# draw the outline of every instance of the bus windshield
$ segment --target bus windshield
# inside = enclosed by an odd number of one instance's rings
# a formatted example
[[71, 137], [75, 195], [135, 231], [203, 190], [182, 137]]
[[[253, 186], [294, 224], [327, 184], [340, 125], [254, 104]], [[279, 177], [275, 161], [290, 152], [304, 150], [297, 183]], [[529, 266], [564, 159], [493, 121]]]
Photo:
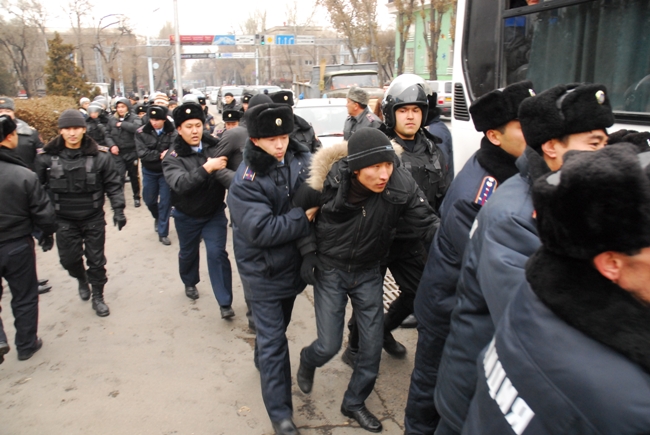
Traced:
[[505, 14], [502, 39], [501, 81], [504, 85], [527, 79], [532, 81], [538, 92], [563, 83], [582, 82], [603, 83], [607, 88], [614, 111], [650, 114], [650, 37], [647, 29], [650, 22], [650, 2], [642, 0], [595, 0], [552, 9], [543, 10], [538, 7], [525, 7]]

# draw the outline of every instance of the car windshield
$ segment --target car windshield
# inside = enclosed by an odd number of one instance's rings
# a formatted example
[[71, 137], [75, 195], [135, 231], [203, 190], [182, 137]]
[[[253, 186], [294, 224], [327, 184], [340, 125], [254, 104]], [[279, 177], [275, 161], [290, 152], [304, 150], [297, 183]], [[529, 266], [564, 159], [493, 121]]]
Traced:
[[333, 76], [331, 82], [331, 89], [340, 89], [349, 88], [354, 86], [359, 87], [379, 87], [377, 75], [375, 74], [360, 74], [356, 75], [345, 75]]
[[329, 106], [311, 107], [294, 107], [294, 113], [303, 118], [312, 125], [317, 136], [343, 136], [343, 128], [348, 115], [346, 106]]

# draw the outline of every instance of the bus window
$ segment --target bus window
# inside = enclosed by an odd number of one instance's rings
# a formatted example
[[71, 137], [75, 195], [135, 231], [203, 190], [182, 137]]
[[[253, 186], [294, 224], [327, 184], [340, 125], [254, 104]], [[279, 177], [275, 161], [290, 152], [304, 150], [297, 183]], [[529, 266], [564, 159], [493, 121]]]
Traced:
[[525, 79], [531, 80], [538, 92], [562, 83], [581, 82], [604, 83], [607, 87], [613, 109], [618, 112], [650, 113], [650, 39], [647, 28], [650, 17], [650, 2], [643, 0], [608, 0], [586, 2], [518, 16], [510, 16], [504, 19], [501, 72], [506, 85]]

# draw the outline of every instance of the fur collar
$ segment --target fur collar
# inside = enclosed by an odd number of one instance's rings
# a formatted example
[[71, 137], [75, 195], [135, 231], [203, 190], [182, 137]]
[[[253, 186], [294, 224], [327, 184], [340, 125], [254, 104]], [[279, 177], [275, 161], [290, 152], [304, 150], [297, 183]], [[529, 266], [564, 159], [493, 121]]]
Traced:
[[[98, 155], [98, 144], [88, 135], [84, 134], [80, 150], [83, 155], [94, 156]], [[65, 143], [61, 135], [58, 135], [46, 145], [42, 149], [48, 154], [57, 155], [61, 153], [65, 148]]]
[[526, 266], [526, 277], [536, 295], [560, 318], [576, 329], [607, 346], [612, 348], [643, 368], [646, 372], [650, 372], [650, 307], [641, 303], [617, 285], [603, 277], [588, 261], [559, 256], [551, 253], [542, 247], [530, 258]]
[[[175, 130], [174, 126], [169, 119], [166, 119], [163, 126], [163, 133], [168, 134], [172, 134]], [[155, 130], [150, 122], [148, 122], [140, 128], [142, 132], [147, 134], [151, 134], [155, 132]]]
[[[310, 187], [321, 192], [328, 175], [334, 164], [348, 156], [347, 140], [326, 148], [320, 148], [313, 156], [310, 167], [310, 175], [307, 181]], [[398, 157], [403, 153], [403, 147], [393, 140], [391, 143]], [[399, 161], [396, 163], [399, 165]]]
[[481, 142], [480, 150], [477, 153], [477, 162], [498, 180], [499, 185], [512, 176], [518, 173], [517, 165], [515, 165], [516, 157], [506, 152], [499, 146], [493, 144], [484, 136]]
[[[268, 174], [272, 169], [276, 167], [278, 162], [276, 158], [269, 154], [258, 146], [254, 145], [250, 139], [248, 139], [244, 147], [243, 154], [243, 159], [246, 165], [250, 167], [251, 170], [262, 175]], [[308, 153], [311, 151], [306, 146], [295, 140], [290, 138], [287, 153], [292, 152], [290, 153], [297, 154]]]
[[531, 185], [535, 180], [551, 171], [541, 155], [531, 147], [527, 146], [523, 155], [516, 160], [516, 165], [522, 177], [528, 181]]
[[10, 149], [0, 145], [0, 161], [9, 162], [7, 163], [15, 164], [27, 168], [27, 166], [18, 156], [14, 149]]
[[[174, 142], [174, 150], [179, 157], [186, 157], [191, 155], [195, 152], [190, 145], [182, 138], [180, 134], [176, 138]], [[212, 136], [206, 131], [204, 129], [201, 141], [203, 149], [207, 149], [215, 146], [218, 144], [218, 139]]]

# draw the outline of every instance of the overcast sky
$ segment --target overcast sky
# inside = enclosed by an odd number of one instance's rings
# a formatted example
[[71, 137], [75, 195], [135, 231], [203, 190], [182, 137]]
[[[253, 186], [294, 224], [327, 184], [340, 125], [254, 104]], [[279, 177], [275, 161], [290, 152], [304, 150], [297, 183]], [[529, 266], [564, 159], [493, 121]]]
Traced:
[[[240, 34], [240, 25], [256, 10], [267, 10], [267, 28], [283, 25], [286, 20], [287, 5], [297, 3], [299, 15], [303, 21], [313, 12], [315, 2], [310, 0], [178, 0], [180, 35], [213, 35], [234, 33]], [[137, 34], [156, 36], [166, 21], [173, 22], [173, 0], [93, 0], [95, 21], [108, 14], [126, 14]], [[64, 30], [70, 27], [67, 8], [69, 0], [40, 0], [50, 13], [49, 27], [54, 30]], [[387, 27], [391, 21], [386, 9], [386, 0], [379, 0], [377, 9], [381, 27]], [[321, 11], [314, 16], [321, 18], [317, 25], [329, 25], [326, 14]]]

